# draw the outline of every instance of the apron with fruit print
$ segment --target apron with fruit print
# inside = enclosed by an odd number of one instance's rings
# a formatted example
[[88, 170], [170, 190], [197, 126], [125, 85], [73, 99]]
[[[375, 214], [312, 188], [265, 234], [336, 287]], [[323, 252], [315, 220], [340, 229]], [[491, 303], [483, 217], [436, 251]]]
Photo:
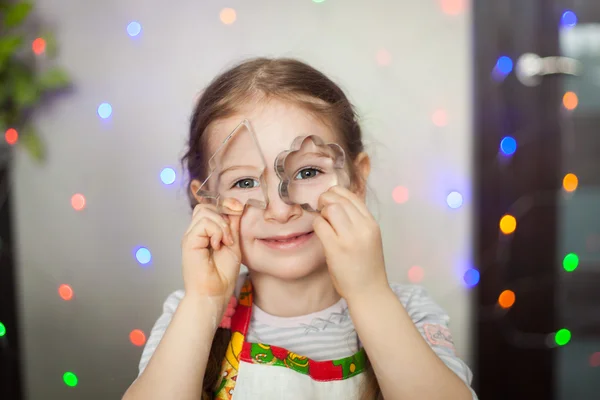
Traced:
[[231, 321], [232, 337], [222, 364], [221, 375], [215, 390], [215, 399], [224, 400], [266, 400], [309, 399], [313, 400], [346, 399], [356, 398], [361, 389], [364, 377], [362, 373], [365, 368], [366, 356], [363, 348], [351, 356], [337, 360], [323, 361], [315, 361], [282, 348], [261, 343], [250, 343], [245, 340], [250, 323], [253, 299], [251, 282], [248, 278], [243, 286], [235, 313]]

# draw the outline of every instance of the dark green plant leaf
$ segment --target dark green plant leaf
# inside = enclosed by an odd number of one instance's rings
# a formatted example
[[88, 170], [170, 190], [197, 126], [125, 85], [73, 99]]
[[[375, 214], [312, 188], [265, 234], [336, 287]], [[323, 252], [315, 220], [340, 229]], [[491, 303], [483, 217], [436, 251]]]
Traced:
[[35, 105], [40, 98], [41, 94], [40, 88], [37, 83], [33, 70], [29, 69], [25, 64], [16, 64], [14, 68], [11, 71], [11, 76], [13, 88], [13, 93], [12, 93], [14, 101], [19, 109], [24, 109]]
[[23, 1], [10, 6], [4, 13], [4, 27], [10, 29], [19, 26], [28, 16], [33, 8], [33, 4], [29, 2]]
[[69, 77], [65, 71], [59, 68], [52, 68], [42, 73], [38, 79], [38, 83], [42, 91], [54, 90], [63, 88], [69, 85], [70, 81]]
[[20, 35], [2, 35], [0, 38], [0, 71], [4, 70], [6, 62], [14, 55], [21, 46], [23, 42], [23, 37]]
[[26, 149], [34, 160], [40, 162], [44, 160], [45, 156], [45, 148], [41, 139], [35, 130], [32, 126], [28, 126], [23, 130], [23, 134], [21, 135], [20, 140], [21, 145]]

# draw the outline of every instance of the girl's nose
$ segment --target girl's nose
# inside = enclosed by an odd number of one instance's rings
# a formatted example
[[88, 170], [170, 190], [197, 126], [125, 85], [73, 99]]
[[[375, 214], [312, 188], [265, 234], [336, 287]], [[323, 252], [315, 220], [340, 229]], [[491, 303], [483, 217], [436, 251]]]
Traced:
[[280, 180], [273, 171], [267, 171], [265, 178], [266, 183], [267, 181], [268, 204], [264, 214], [264, 219], [281, 223], [285, 223], [289, 221], [300, 217], [302, 213], [302, 208], [298, 205], [289, 205], [282, 200], [279, 194], [279, 186]]

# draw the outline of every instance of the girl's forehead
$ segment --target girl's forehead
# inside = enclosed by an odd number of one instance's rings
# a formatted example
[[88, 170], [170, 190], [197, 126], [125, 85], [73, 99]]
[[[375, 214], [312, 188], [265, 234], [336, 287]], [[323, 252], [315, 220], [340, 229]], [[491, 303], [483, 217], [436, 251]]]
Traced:
[[268, 162], [272, 161], [280, 152], [288, 149], [297, 136], [315, 135], [319, 136], [326, 142], [337, 142], [336, 135], [329, 126], [306, 110], [298, 106], [281, 102], [272, 101], [263, 105], [243, 108], [239, 112], [232, 116], [214, 123], [207, 132], [210, 136], [207, 141], [211, 155], [215, 151], [227, 136], [245, 119], [249, 121], [264, 156]]

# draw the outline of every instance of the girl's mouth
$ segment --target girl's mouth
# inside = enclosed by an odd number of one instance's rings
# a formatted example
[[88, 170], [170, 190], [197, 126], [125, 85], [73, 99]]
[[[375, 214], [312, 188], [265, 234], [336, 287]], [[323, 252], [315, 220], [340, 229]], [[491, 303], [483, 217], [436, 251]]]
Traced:
[[259, 239], [260, 242], [264, 244], [268, 247], [274, 249], [280, 250], [284, 250], [295, 249], [301, 246], [310, 240], [314, 235], [314, 231], [302, 233], [296, 233], [288, 235], [271, 237], [267, 238]]

